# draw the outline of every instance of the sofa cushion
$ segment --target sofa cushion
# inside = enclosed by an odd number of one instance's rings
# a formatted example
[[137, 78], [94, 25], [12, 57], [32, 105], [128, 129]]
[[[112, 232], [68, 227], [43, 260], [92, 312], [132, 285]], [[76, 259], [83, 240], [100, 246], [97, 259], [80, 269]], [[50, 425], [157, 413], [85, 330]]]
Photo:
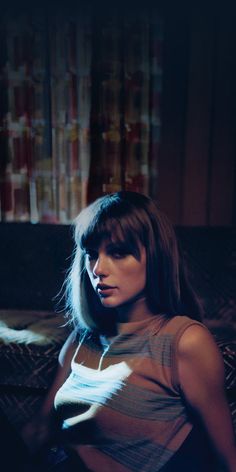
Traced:
[[0, 313], [0, 386], [20, 386], [30, 388], [47, 389], [51, 382], [57, 366], [58, 355], [61, 347], [69, 332], [68, 328], [64, 326], [65, 321], [62, 315], [55, 315], [54, 313], [33, 311], [1, 310]]
[[68, 327], [63, 326], [65, 322], [62, 314], [58, 315], [50, 312], [17, 310], [0, 310], [0, 408], [2, 408], [9, 420], [17, 428], [21, 428], [35, 413], [39, 409], [52, 382], [56, 372], [58, 363], [58, 355], [62, 345], [69, 333]]
[[224, 363], [225, 369], [226, 389], [229, 390], [235, 390], [235, 394], [236, 392], [236, 341], [230, 340], [221, 339], [217, 339], [217, 344], [221, 351], [223, 356]]

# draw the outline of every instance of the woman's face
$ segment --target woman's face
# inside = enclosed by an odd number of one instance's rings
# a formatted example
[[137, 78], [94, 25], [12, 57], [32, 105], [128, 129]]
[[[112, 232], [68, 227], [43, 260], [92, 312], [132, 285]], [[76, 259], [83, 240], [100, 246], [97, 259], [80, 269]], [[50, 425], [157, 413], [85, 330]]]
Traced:
[[86, 250], [86, 269], [92, 285], [104, 307], [115, 308], [139, 298], [139, 296], [144, 294], [146, 283], [146, 251], [144, 246], [140, 245], [140, 258], [138, 259], [128, 252], [124, 244], [114, 243], [109, 240], [105, 240], [97, 249], [92, 248]]

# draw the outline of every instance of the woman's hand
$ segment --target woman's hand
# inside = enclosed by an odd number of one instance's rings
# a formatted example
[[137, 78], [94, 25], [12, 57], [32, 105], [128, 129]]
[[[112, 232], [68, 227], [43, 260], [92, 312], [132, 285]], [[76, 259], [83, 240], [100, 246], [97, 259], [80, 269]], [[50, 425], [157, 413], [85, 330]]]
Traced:
[[223, 359], [212, 336], [206, 328], [199, 325], [192, 325], [186, 329], [179, 341], [177, 359], [178, 357], [178, 369], [180, 386], [188, 403], [195, 411], [201, 419], [207, 431], [211, 441], [219, 456], [223, 464], [228, 472], [236, 472], [236, 447], [231, 415], [225, 393], [225, 377]]

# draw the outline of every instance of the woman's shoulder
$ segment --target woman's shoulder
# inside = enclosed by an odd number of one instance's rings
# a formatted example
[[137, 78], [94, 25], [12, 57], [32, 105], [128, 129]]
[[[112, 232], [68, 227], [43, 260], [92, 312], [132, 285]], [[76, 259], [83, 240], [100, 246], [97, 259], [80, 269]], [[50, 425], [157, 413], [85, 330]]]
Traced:
[[190, 346], [196, 344], [199, 346], [207, 339], [214, 343], [213, 338], [208, 329], [203, 323], [190, 317], [186, 315], [177, 315], [167, 319], [163, 324], [161, 329], [158, 334], [164, 338], [168, 339], [170, 345], [172, 345], [175, 349], [179, 346], [183, 344], [183, 348], [187, 350], [187, 344]]
[[186, 316], [182, 317], [180, 316], [173, 320], [172, 325], [174, 322], [177, 328], [176, 333], [174, 338], [174, 342], [176, 350], [176, 354], [178, 358], [191, 360], [196, 360], [196, 362], [201, 362], [204, 364], [206, 357], [214, 359], [212, 360], [219, 358], [221, 363], [221, 358], [218, 347], [213, 336], [210, 332], [208, 328], [202, 323], [198, 321]]
[[197, 322], [195, 323], [190, 323], [187, 327], [183, 332], [179, 339], [178, 348], [179, 353], [183, 355], [188, 355], [186, 356], [192, 355], [199, 354], [199, 350], [203, 351], [206, 349], [212, 351], [215, 355], [219, 350], [213, 336], [208, 329], [203, 323]]
[[203, 324], [198, 321], [193, 319], [188, 316], [183, 315], [176, 315], [171, 317], [167, 316], [163, 316], [161, 324], [157, 322], [153, 322], [152, 331], [153, 336], [151, 342], [154, 343], [154, 347], [158, 343], [160, 349], [160, 345], [166, 352], [176, 355], [177, 351], [177, 347], [181, 338], [185, 332], [195, 330], [195, 328], [202, 330], [206, 329]]
[[166, 317], [165, 321], [163, 324], [162, 328], [162, 332], [164, 332], [167, 334], [175, 334], [183, 332], [188, 328], [191, 326], [199, 326], [205, 329], [205, 327], [202, 322], [199, 321], [194, 319], [189, 316], [185, 315], [176, 315], [172, 317]]

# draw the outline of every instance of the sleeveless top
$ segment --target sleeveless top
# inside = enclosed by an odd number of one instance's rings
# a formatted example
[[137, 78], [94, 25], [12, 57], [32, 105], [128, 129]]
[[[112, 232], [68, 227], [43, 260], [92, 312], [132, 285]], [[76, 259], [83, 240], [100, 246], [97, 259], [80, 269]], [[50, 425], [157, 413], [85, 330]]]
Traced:
[[55, 397], [55, 408], [62, 421], [62, 437], [63, 443], [76, 451], [88, 469], [95, 472], [123, 472], [132, 471], [157, 472], [166, 464], [183, 443], [193, 426], [189, 417], [183, 395], [179, 386], [176, 358], [176, 350], [179, 339], [185, 329], [194, 324], [204, 325], [185, 316], [177, 316], [167, 320], [163, 315], [136, 322], [119, 324], [119, 334], [109, 342], [105, 337], [85, 336], [79, 345], [72, 360], [70, 376], [58, 391]]

